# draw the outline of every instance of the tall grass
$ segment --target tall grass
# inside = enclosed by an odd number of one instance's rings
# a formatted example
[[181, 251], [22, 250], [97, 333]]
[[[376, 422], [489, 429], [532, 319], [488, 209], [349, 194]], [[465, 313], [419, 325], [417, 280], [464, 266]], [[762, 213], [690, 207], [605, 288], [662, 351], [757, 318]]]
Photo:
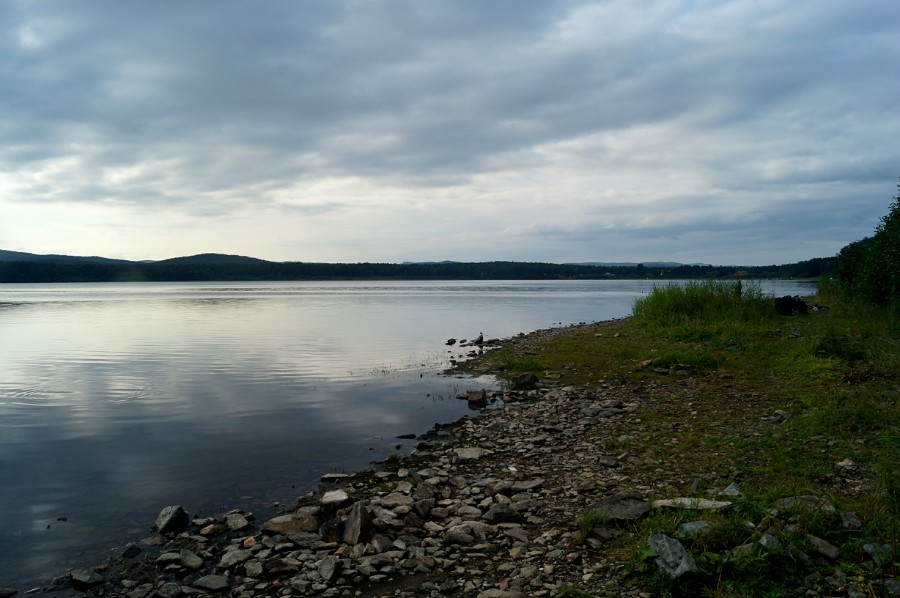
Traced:
[[711, 281], [689, 282], [683, 285], [675, 284], [664, 286], [655, 286], [649, 295], [636, 299], [632, 306], [632, 316], [645, 325], [666, 327], [731, 321], [756, 322], [768, 320], [774, 317], [773, 298], [762, 291], [758, 283], [738, 281]]

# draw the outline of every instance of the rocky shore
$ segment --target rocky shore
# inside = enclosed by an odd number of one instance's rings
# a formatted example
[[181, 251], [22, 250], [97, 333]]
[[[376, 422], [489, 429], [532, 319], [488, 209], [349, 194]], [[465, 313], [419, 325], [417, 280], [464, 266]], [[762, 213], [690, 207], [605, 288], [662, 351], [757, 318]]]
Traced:
[[[639, 450], [619, 450], [647, 427], [635, 414], [642, 408], [675, 409], [695, 383], [690, 375], [680, 375], [675, 385], [610, 377], [585, 387], [566, 386], [564, 374], [549, 372], [537, 381], [537, 389], [519, 392], [489, 391], [479, 399], [495, 405], [475, 417], [436, 427], [416, 439], [412, 455], [392, 455], [375, 467], [350, 475], [324, 475], [318, 491], [300, 498], [293, 509], [267, 521], [257, 521], [251, 513], [239, 509], [214, 517], [192, 518], [186, 509], [175, 505], [162, 510], [153, 536], [124, 548], [119, 555], [98, 567], [70, 572], [42, 590], [53, 596], [86, 595], [137, 598], [218, 595], [246, 598], [268, 596], [465, 596], [484, 598], [569, 595], [614, 596], [653, 596], [653, 591], [629, 584], [625, 576], [634, 551], [622, 549], [617, 539], [651, 510], [675, 507], [728, 508], [728, 494], [740, 493], [732, 472], [709, 471], [703, 487], [721, 488], [724, 493], [674, 505], [651, 501], [674, 487], [690, 487], [675, 459], [653, 465]], [[670, 567], [674, 578], [691, 568], [666, 536], [654, 540], [660, 557], [672, 547]], [[526, 352], [549, 335], [568, 333], [571, 329], [555, 329], [507, 340]], [[833, 547], [825, 541], [804, 558], [834, 560]], [[835, 595], [849, 595], [839, 579], [821, 581]], [[584, 513], [603, 513], [595, 525], [582, 526]], [[602, 334], [605, 323], [582, 326]]]

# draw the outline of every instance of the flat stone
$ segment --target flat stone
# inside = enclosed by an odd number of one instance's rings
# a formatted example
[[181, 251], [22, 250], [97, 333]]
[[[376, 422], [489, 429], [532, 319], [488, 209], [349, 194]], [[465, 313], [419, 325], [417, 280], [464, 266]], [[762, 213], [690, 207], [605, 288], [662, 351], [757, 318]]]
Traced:
[[320, 500], [322, 505], [336, 507], [351, 501], [349, 495], [343, 490], [338, 489], [326, 492]]
[[235, 550], [231, 550], [225, 553], [221, 558], [218, 564], [219, 568], [226, 569], [233, 567], [252, 558], [253, 554], [250, 550], [242, 549]]
[[726, 509], [731, 507], [732, 503], [728, 501], [716, 501], [702, 498], [680, 497], [679, 498], [655, 500], [652, 504], [653, 508], [676, 508], [694, 510], [703, 510], [716, 511]]
[[304, 532], [314, 532], [318, 530], [320, 524], [317, 517], [306, 514], [295, 513], [276, 517], [271, 519], [264, 524], [262, 528], [263, 531], [271, 534], [276, 534], [289, 535]]
[[393, 492], [378, 499], [378, 501], [384, 508], [391, 509], [402, 506], [411, 507], [415, 501], [411, 496], [398, 492]]
[[229, 588], [230, 584], [229, 580], [227, 577], [219, 575], [206, 575], [196, 580], [193, 584], [194, 587], [210, 591], [220, 591]]
[[650, 509], [646, 501], [631, 493], [623, 493], [614, 495], [606, 498], [587, 509], [588, 513], [594, 514], [611, 521], [628, 522], [638, 521], [647, 515]]
[[479, 447], [468, 447], [466, 448], [458, 448], [454, 449], [458, 461], [465, 462], [473, 461], [481, 458], [484, 450]]
[[491, 523], [495, 523], [518, 522], [522, 520], [524, 516], [508, 504], [502, 503], [494, 503], [482, 516], [483, 519]]
[[541, 478], [536, 478], [538, 479], [525, 480], [514, 482], [512, 488], [513, 492], [517, 492], [530, 491], [538, 488], [542, 486], [545, 482], [545, 480]]
[[100, 584], [103, 582], [103, 578], [97, 573], [91, 570], [82, 570], [76, 569], [71, 572], [70, 576], [73, 588], [79, 591], [84, 591]]
[[801, 509], [813, 511], [832, 512], [836, 510], [831, 502], [823, 498], [812, 495], [802, 495], [800, 496], [787, 497], [779, 499], [775, 502], [775, 507], [779, 509], [791, 510], [792, 509]]

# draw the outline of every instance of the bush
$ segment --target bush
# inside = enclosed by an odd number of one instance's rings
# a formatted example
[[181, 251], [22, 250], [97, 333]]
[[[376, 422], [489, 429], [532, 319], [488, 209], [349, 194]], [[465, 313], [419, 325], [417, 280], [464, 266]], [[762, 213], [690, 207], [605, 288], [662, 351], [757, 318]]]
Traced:
[[771, 297], [763, 293], [757, 283], [746, 284], [741, 281], [712, 281], [692, 282], [681, 285], [675, 284], [654, 288], [650, 294], [634, 301], [632, 311], [634, 317], [645, 322], [662, 326], [682, 325], [691, 322], [709, 322], [733, 320], [746, 321], [763, 320], [774, 315]]

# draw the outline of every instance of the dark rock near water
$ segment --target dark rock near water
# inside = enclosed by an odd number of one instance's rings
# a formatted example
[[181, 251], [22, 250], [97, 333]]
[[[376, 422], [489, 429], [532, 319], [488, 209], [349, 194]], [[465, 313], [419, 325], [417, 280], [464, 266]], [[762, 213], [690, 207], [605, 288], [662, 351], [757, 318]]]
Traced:
[[189, 514], [180, 506], [169, 506], [163, 508], [156, 520], [156, 527], [159, 533], [164, 534], [173, 533], [177, 533], [185, 529], [189, 523]]
[[799, 315], [802, 314], [804, 315], [809, 313], [807, 304], [798, 296], [783, 296], [775, 299], [775, 308], [778, 314], [785, 316]]

